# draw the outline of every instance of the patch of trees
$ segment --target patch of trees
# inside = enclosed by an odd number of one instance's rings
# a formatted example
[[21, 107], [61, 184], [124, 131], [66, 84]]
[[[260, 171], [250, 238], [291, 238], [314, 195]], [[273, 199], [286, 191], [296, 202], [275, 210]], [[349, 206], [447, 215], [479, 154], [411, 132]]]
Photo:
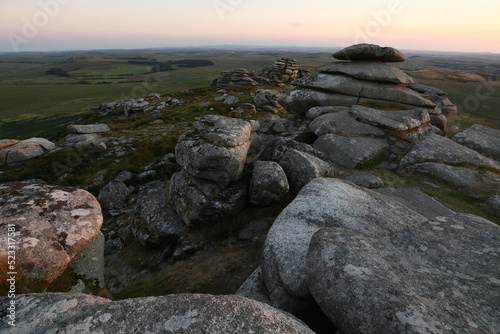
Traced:
[[185, 68], [191, 68], [208, 66], [212, 66], [215, 64], [209, 60], [199, 60], [187, 59], [178, 60], [172, 61], [162, 62], [150, 60], [132, 60], [128, 61], [129, 64], [140, 65], [153, 66], [150, 73], [162, 72], [175, 70], [174, 65], [178, 67]]
[[70, 77], [72, 76], [65, 71], [59, 68], [52, 68], [48, 70], [44, 73], [50, 75], [54, 75], [62, 77]]

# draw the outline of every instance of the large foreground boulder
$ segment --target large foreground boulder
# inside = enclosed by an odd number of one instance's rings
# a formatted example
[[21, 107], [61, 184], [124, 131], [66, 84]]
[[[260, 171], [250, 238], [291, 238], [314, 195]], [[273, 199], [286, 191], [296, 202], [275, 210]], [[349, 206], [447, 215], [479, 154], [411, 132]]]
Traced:
[[[9, 271], [16, 272], [26, 278], [26, 289], [30, 291], [41, 291], [51, 282], [64, 272], [69, 262], [92, 240], [96, 237], [101, 227], [103, 220], [100, 206], [95, 197], [86, 191], [74, 188], [17, 182], [0, 184], [0, 262], [6, 267], [9, 247], [15, 239], [16, 268], [9, 268]], [[7, 277], [2, 273], [1, 282], [5, 283]]]
[[386, 235], [391, 227], [393, 232], [402, 227], [425, 221], [425, 217], [418, 214], [390, 198], [337, 179], [317, 178], [308, 183], [290, 205], [279, 215], [269, 232], [265, 244], [262, 267], [264, 280], [267, 288], [269, 298], [273, 306], [289, 311], [294, 312], [306, 307], [310, 298], [306, 259], [310, 241], [315, 232], [324, 227], [342, 227], [379, 236]]
[[[183, 333], [187, 334], [212, 333], [282, 333], [315, 334], [305, 324], [288, 314], [262, 303], [238, 296], [178, 295], [132, 299], [113, 302], [107, 299], [80, 294], [35, 294], [18, 296], [15, 317], [15, 327], [8, 325], [9, 318], [5, 316], [1, 320], [4, 333], [75, 333], [80, 332], [113, 334], [118, 333]], [[6, 297], [1, 297], [0, 304], [3, 310], [7, 310], [10, 300]]]
[[500, 131], [481, 125], [475, 124], [451, 137], [451, 139], [462, 145], [479, 152], [484, 155], [497, 161], [500, 161]]
[[344, 228], [325, 228], [314, 234], [309, 248], [307, 263], [310, 291], [327, 316], [345, 333], [497, 333], [500, 329], [499, 319], [500, 315], [500, 268], [497, 264], [500, 245], [500, 227], [479, 217], [471, 215], [457, 215], [437, 218], [399, 228], [383, 236]]
[[[294, 201], [280, 214], [270, 230], [265, 244], [262, 268], [263, 277], [271, 304], [296, 313], [316, 302], [342, 333], [495, 333], [500, 329], [498, 320], [500, 316], [500, 268], [496, 265], [500, 248], [500, 227], [480, 217], [466, 214], [453, 214], [429, 219], [391, 198], [337, 179], [315, 179], [305, 186]], [[422, 203], [430, 203], [431, 210], [435, 210], [435, 204], [426, 199], [414, 205], [421, 208]], [[438, 212], [450, 212], [439, 207]]]

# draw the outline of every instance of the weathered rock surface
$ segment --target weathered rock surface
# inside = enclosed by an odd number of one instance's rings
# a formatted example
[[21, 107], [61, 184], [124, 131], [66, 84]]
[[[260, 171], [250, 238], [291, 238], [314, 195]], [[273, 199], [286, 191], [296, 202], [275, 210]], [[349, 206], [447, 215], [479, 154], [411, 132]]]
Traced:
[[111, 131], [107, 124], [89, 124], [87, 125], [69, 125], [67, 128], [68, 133], [71, 134], [84, 134], [99, 133], [103, 133]]
[[300, 69], [295, 59], [282, 58], [277, 60], [276, 60], [270, 68], [264, 68], [259, 76], [268, 79], [271, 84], [275, 85], [286, 84], [291, 84], [294, 80], [310, 75], [310, 72], [306, 70]]
[[255, 95], [254, 102], [257, 108], [266, 111], [277, 113], [283, 110], [283, 107], [279, 104], [278, 100], [281, 94], [280, 92], [272, 90], [258, 90]]
[[307, 259], [308, 286], [315, 300], [332, 321], [344, 333], [494, 333], [499, 331], [500, 301], [498, 297], [500, 290], [500, 270], [497, 265], [500, 246], [500, 227], [474, 215], [456, 215], [444, 217], [436, 217], [428, 221], [403, 226], [390, 222], [386, 223], [386, 233], [382, 235], [343, 227], [322, 229], [314, 235], [310, 244]]
[[157, 180], [140, 188], [138, 197], [138, 201], [133, 223], [132, 227], [132, 231], [136, 239], [143, 245], [147, 247], [155, 247], [164, 246], [170, 244], [175, 244], [184, 231], [183, 221], [168, 203], [162, 183]]
[[267, 288], [269, 299], [275, 307], [290, 311], [294, 311], [307, 307], [310, 296], [309, 292], [306, 259], [310, 241], [314, 233], [324, 227], [340, 227], [380, 237], [390, 233], [395, 233], [404, 227], [410, 227], [419, 222], [424, 222], [426, 218], [409, 209], [393, 199], [337, 179], [318, 178], [313, 180], [306, 185], [295, 199], [278, 217], [269, 231], [264, 248], [262, 268], [264, 280]]
[[55, 144], [43, 138], [30, 138], [22, 141], [6, 139], [0, 140], [0, 166], [2, 165], [20, 162], [28, 160], [37, 157], [56, 148]]
[[220, 182], [229, 182], [238, 180], [241, 177], [246, 158], [247, 153], [250, 146], [249, 140], [251, 133], [251, 127], [250, 123], [238, 119], [221, 116], [212, 115], [208, 115], [197, 118], [191, 130], [189, 130], [182, 135], [177, 144], [175, 153], [177, 161], [185, 170], [194, 176]]
[[263, 303], [270, 304], [270, 302], [266, 295], [262, 292], [266, 290], [263, 282], [262, 273], [261, 267], [258, 267], [248, 278], [241, 286], [236, 293], [237, 295], [258, 301]]
[[415, 144], [411, 151], [401, 160], [401, 166], [427, 162], [439, 162], [455, 166], [465, 164], [473, 166], [490, 168], [494, 170], [500, 171], [500, 163], [488, 158], [473, 150], [459, 144], [445, 137], [433, 134], [429, 134]]
[[278, 163], [271, 161], [257, 161], [254, 166], [249, 190], [249, 197], [251, 202], [256, 205], [270, 205], [281, 200], [289, 191], [289, 185], [287, 177], [282, 167]]
[[232, 71], [225, 71], [221, 72], [219, 78], [213, 80], [211, 84], [215, 86], [217, 85], [224, 86], [255, 86], [259, 84], [254, 78], [256, 75], [254, 72], [250, 73], [247, 69], [242, 68], [236, 69]]
[[401, 85], [396, 85], [386, 84], [370, 81], [363, 81], [339, 74], [335, 75], [324, 73], [320, 73], [316, 75], [305, 77], [301, 79], [294, 81], [293, 85], [306, 88], [320, 90], [336, 94], [352, 96], [358, 98], [362, 98], [379, 101], [391, 101], [397, 103], [416, 106], [419, 107], [434, 108], [435, 104], [414, 91]]
[[310, 154], [294, 149], [289, 149], [280, 160], [279, 163], [285, 172], [290, 184], [291, 188], [298, 191], [310, 181], [315, 178], [326, 177], [333, 177], [334, 173], [334, 167], [330, 164]]
[[347, 47], [333, 54], [333, 57], [340, 60], [374, 61], [391, 62], [402, 62], [406, 61], [405, 56], [399, 51], [391, 47], [383, 47], [372, 44], [362, 43]]
[[374, 175], [370, 174], [362, 173], [355, 173], [345, 178], [344, 180], [347, 181], [351, 182], [359, 186], [364, 187], [370, 189], [383, 187], [384, 186], [384, 182], [378, 177]]
[[316, 136], [320, 137], [325, 134], [352, 135], [357, 136], [361, 135], [368, 136], [384, 136], [385, 134], [384, 130], [372, 125], [361, 122], [352, 116], [348, 107], [344, 110], [324, 114], [314, 119], [309, 126], [310, 130], [314, 132]]
[[430, 219], [439, 216], [448, 216], [456, 214], [456, 213], [432, 197], [415, 188], [402, 188], [398, 189], [394, 188], [385, 188], [381, 189], [377, 189], [376, 192], [386, 195], [396, 200], [416, 212]]
[[106, 186], [101, 189], [97, 198], [103, 209], [110, 210], [121, 208], [125, 203], [126, 198], [129, 196], [130, 192], [128, 188], [124, 183], [120, 181], [112, 180]]
[[197, 227], [219, 221], [222, 218], [237, 214], [246, 206], [248, 197], [248, 186], [244, 183], [238, 181], [224, 184], [209, 180], [195, 177], [184, 171], [175, 174], [171, 179], [169, 202], [187, 226], [193, 226]]
[[489, 158], [500, 161], [500, 131], [481, 125], [475, 124], [451, 137], [451, 139], [460, 144], [476, 151]]
[[418, 163], [406, 168], [405, 171], [427, 175], [432, 178], [447, 182], [451, 185], [461, 187], [469, 186], [477, 183], [481, 180], [483, 173], [469, 168], [448, 165], [435, 162], [426, 162], [422, 163]]
[[378, 159], [384, 155], [388, 147], [387, 143], [384, 139], [380, 139], [365, 137], [348, 137], [331, 134], [325, 134], [315, 141], [313, 145], [314, 148], [324, 153], [330, 161], [337, 163], [343, 166], [352, 168], [356, 167], [360, 167]]
[[[15, 233], [16, 247], [16, 262], [17, 268], [12, 268], [8, 271], [17, 271], [26, 277], [31, 286], [29, 291], [42, 291], [51, 282], [63, 273], [68, 264], [98, 233], [103, 221], [100, 205], [94, 197], [86, 191], [74, 188], [17, 182], [0, 184], [0, 229], [2, 233], [0, 237], [0, 255], [1, 263], [6, 263], [7, 257], [9, 233]], [[3, 284], [6, 278], [4, 273], [1, 278]]]
[[263, 148], [260, 155], [260, 159], [266, 161], [270, 161], [279, 162], [282, 158], [289, 150], [294, 149], [308, 154], [316, 157], [323, 160], [327, 157], [322, 153], [315, 149], [311, 145], [301, 142], [299, 142], [291, 138], [283, 137], [275, 137]]
[[428, 111], [425, 109], [399, 110], [380, 110], [359, 106], [353, 106], [350, 111], [350, 114], [359, 121], [379, 127], [402, 132], [412, 130], [430, 122], [431, 118]]
[[319, 72], [333, 74], [343, 74], [357, 79], [384, 82], [396, 84], [411, 84], [415, 82], [415, 80], [404, 72], [398, 68], [378, 61], [354, 61], [350, 62], [335, 62], [322, 66], [317, 69]]
[[[8, 328], [7, 333], [47, 333], [56, 331], [61, 333], [90, 332], [97, 332], [109, 334], [138, 332], [145, 333], [243, 333], [288, 333], [315, 334], [305, 324], [286, 313], [259, 302], [235, 295], [223, 296], [199, 295], [174, 295], [133, 299], [113, 302], [107, 299], [79, 294], [34, 294], [19, 296], [17, 302], [16, 326]], [[0, 297], [0, 304], [4, 310], [8, 307], [9, 300], [5, 297]]]
[[79, 280], [77, 285], [72, 288], [70, 292], [81, 293], [91, 293], [97, 289], [105, 289], [105, 283], [104, 274], [105, 266], [104, 251], [105, 237], [100, 231], [96, 237], [85, 246], [71, 261], [68, 266], [72, 268]]
[[102, 139], [99, 135], [95, 133], [90, 133], [92, 134], [70, 134], [66, 136], [66, 140], [65, 144], [69, 146], [74, 146], [78, 148], [84, 147], [87, 146], [93, 146], [99, 144], [102, 140]]
[[393, 101], [380, 100], [362, 97], [332, 93], [324, 91], [311, 89], [307, 88], [295, 87], [280, 96], [278, 102], [289, 111], [294, 111], [300, 114], [306, 114], [309, 109], [319, 106], [345, 106], [350, 107], [354, 105], [364, 105], [372, 107], [376, 106], [377, 108], [388, 109], [392, 108], [397, 109], [413, 109], [419, 106], [417, 106]]

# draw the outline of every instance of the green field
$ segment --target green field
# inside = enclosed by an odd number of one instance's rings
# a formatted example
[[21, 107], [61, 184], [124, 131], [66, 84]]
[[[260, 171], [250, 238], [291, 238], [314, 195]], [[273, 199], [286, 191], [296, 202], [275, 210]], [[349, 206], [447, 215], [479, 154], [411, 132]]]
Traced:
[[[38, 132], [85, 115], [92, 106], [128, 97], [137, 98], [153, 93], [167, 94], [189, 89], [208, 86], [223, 71], [241, 68], [259, 72], [265, 67], [271, 66], [274, 60], [284, 57], [297, 59], [300, 67], [314, 72], [315, 68], [332, 61], [330, 53], [283, 52], [207, 51], [141, 51], [120, 51], [53, 53], [29, 53], [6, 55], [0, 55], [0, 138], [13, 138], [20, 139], [32, 136]], [[453, 70], [476, 73], [487, 79], [491, 93], [488, 97], [479, 94], [480, 99], [474, 99], [484, 83], [433, 75], [419, 75], [418, 81], [441, 89], [449, 93], [450, 99], [459, 106], [460, 114], [455, 123], [462, 126], [478, 123], [500, 128], [500, 69], [498, 65], [498, 59], [484, 56], [459, 55], [449, 56], [415, 55], [410, 57], [406, 63], [396, 64], [403, 69], [411, 72], [430, 68], [449, 68]], [[153, 66], [132, 63], [137, 61], [154, 62], [178, 61], [184, 59], [213, 61], [214, 65], [210, 66], [190, 68], [177, 67], [172, 71], [149, 74]], [[68, 73], [68, 77], [45, 74], [54, 67]], [[467, 107], [467, 103], [476, 102], [471, 109]]]
[[[151, 93], [168, 94], [188, 88], [206, 87], [223, 71], [242, 67], [258, 72], [267, 66], [271, 66], [274, 60], [283, 57], [292, 57], [297, 58], [301, 67], [312, 70], [330, 60], [330, 54], [279, 53], [264, 53], [225, 51], [183, 52], [124, 51], [120, 52], [98, 52], [63, 54], [51, 54], [51, 58], [40, 54], [25, 54], [14, 56], [0, 56], [0, 134], [0, 138], [26, 138], [34, 135], [38, 131], [47, 129], [57, 124], [78, 118], [87, 113], [92, 106], [128, 97], [139, 98]], [[148, 74], [153, 66], [129, 64], [129, 61], [137, 58], [165, 62], [185, 59], [208, 60], [214, 62], [213, 66], [190, 68], [177, 68], [173, 71]], [[45, 73], [52, 68], [59, 68], [68, 73], [71, 77], [61, 77]]]

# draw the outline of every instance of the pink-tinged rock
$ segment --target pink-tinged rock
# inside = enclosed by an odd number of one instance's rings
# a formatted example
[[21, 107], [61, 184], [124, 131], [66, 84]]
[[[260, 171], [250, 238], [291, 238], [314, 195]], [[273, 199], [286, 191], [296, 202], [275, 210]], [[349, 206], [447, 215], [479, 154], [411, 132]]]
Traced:
[[0, 140], [0, 150], [2, 150], [11, 146], [15, 145], [19, 143], [19, 140], [7, 139], [2, 139], [4, 140]]
[[25, 140], [21, 141], [5, 139], [0, 141], [0, 165], [1, 165], [19, 162], [31, 159], [41, 155], [48, 151], [55, 149], [55, 144], [43, 138], [32, 138]]
[[[18, 182], [0, 184], [0, 263], [5, 263], [8, 256], [9, 245], [16, 244], [15, 257], [16, 269], [7, 271], [16, 271], [43, 288], [63, 273], [66, 267], [73, 257], [89, 243], [99, 233], [103, 220], [100, 206], [95, 197], [86, 191], [75, 188]], [[2, 271], [1, 281], [3, 285], [7, 279]], [[11, 235], [15, 226], [15, 238]]]

